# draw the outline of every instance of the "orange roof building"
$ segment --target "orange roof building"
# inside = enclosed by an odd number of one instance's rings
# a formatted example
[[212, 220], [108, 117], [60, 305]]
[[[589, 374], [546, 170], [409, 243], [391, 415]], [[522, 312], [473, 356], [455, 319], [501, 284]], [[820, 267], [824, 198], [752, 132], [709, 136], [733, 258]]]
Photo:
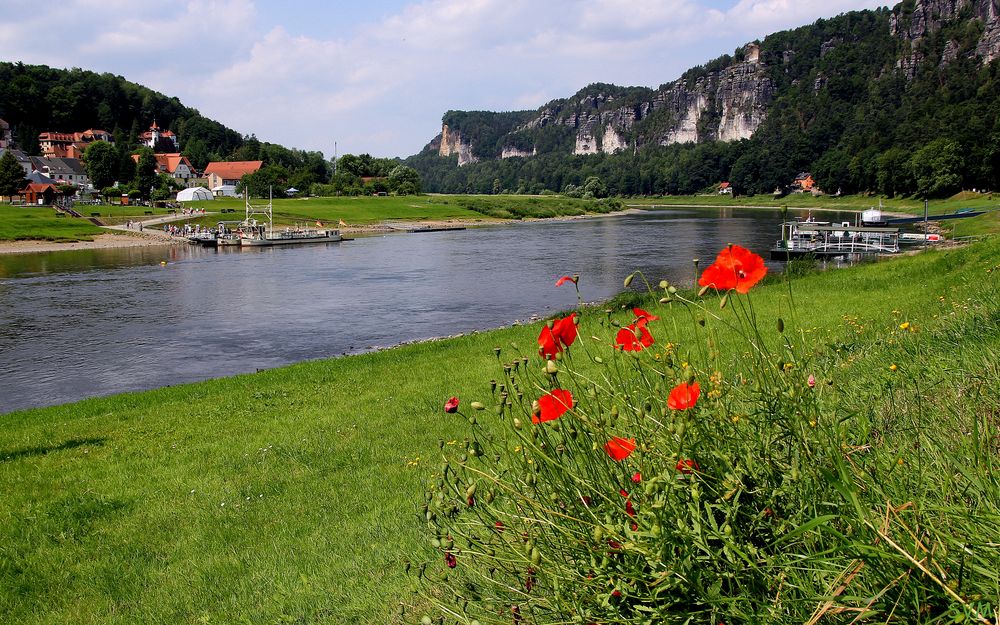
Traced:
[[[175, 179], [186, 180], [197, 177], [196, 172], [188, 159], [179, 153], [159, 153], [154, 154], [157, 164], [157, 172], [164, 173]], [[133, 161], [138, 162], [139, 154], [132, 154]]]
[[208, 164], [205, 170], [204, 174], [208, 179], [209, 188], [213, 190], [219, 187], [227, 185], [236, 185], [243, 176], [257, 171], [262, 167], [263, 161], [252, 161], [214, 162]]
[[89, 129], [81, 132], [66, 133], [47, 131], [39, 134], [38, 139], [43, 156], [58, 158], [73, 158], [78, 159], [82, 158], [86, 147], [95, 141], [103, 141], [113, 144], [113, 136], [106, 131], [98, 129]]

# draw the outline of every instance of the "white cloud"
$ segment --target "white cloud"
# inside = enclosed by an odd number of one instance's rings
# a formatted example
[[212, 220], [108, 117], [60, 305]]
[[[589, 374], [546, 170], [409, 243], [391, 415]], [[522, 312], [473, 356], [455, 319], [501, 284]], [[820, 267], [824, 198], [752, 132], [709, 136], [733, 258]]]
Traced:
[[[168, 94], [239, 131], [281, 144], [331, 153], [334, 139], [341, 151], [403, 156], [418, 151], [437, 131], [441, 115], [448, 109], [533, 109], [556, 97], [567, 97], [590, 82], [654, 86], [676, 79], [684, 70], [774, 31], [806, 24], [847, 10], [877, 6], [874, 0], [738, 0], [728, 9], [705, 8], [703, 0], [547, 0], [425, 0], [410, 4], [394, 15], [372, 24], [334, 24], [329, 38], [306, 37], [281, 25], [263, 25], [252, 0], [187, 0], [178, 11], [168, 0], [71, 0], [52, 10], [40, 5], [32, 13], [5, 12], [10, 21], [0, 22], [0, 58], [110, 71]], [[92, 25], [91, 36], [69, 39], [60, 46], [50, 46], [33, 35], [54, 22]]]

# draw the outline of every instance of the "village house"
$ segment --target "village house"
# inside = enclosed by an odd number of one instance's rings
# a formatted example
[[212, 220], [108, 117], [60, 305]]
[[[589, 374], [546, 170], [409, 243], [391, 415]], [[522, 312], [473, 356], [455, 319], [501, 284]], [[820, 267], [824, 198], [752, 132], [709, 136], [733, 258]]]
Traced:
[[34, 171], [41, 173], [53, 180], [55, 184], [69, 184], [81, 188], [86, 188], [91, 184], [85, 168], [80, 160], [75, 158], [39, 157], [29, 157]]
[[8, 148], [13, 144], [12, 132], [8, 123], [2, 119], [0, 119], [0, 151]]
[[792, 192], [801, 193], [809, 192], [816, 193], [819, 191], [811, 174], [807, 172], [803, 172], [798, 174], [791, 185]]
[[32, 164], [30, 158], [23, 151], [11, 148], [0, 148], [0, 157], [2, 157], [5, 152], [9, 151], [13, 155], [24, 170], [26, 176], [33, 171]]
[[155, 150], [157, 143], [163, 140], [167, 140], [172, 143], [174, 152], [179, 151], [179, 144], [177, 136], [169, 130], [159, 128], [155, 120], [154, 120], [149, 130], [141, 134], [139, 138], [142, 143]]
[[725, 181], [719, 184], [718, 194], [723, 195], [732, 195], [733, 192], [732, 187], [729, 182]]
[[23, 197], [25, 202], [32, 205], [49, 205], [54, 203], [58, 195], [58, 190], [55, 185], [43, 183], [31, 183], [19, 191], [19, 195]]
[[244, 175], [253, 173], [259, 170], [263, 163], [259, 161], [210, 162], [205, 170], [204, 175], [208, 178], [209, 188], [215, 195], [235, 195], [235, 186]]
[[89, 129], [81, 132], [65, 133], [47, 131], [39, 134], [38, 139], [43, 156], [59, 158], [71, 158], [78, 159], [82, 157], [86, 148], [95, 141], [103, 141], [113, 144], [113, 136], [106, 131], [98, 129]]
[[[197, 178], [197, 173], [187, 158], [179, 153], [158, 153], [154, 155], [156, 159], [158, 173], [162, 173], [182, 182], [187, 186], [191, 186], [191, 182]], [[133, 161], [138, 162], [140, 156], [135, 153], [132, 157]]]

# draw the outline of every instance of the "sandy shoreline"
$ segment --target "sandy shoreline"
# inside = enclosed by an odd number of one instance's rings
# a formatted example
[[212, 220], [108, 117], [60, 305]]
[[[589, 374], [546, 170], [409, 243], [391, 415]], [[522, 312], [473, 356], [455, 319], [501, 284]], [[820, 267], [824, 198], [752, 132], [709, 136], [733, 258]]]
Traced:
[[106, 249], [140, 247], [165, 246], [187, 244], [187, 240], [180, 238], [172, 238], [158, 231], [140, 232], [125, 231], [117, 234], [108, 233], [96, 235], [92, 241], [62, 242], [56, 242], [41, 240], [13, 241], [0, 241], [0, 254], [42, 253], [47, 252], [93, 249]]
[[[188, 245], [188, 240], [183, 237], [171, 237], [157, 229], [147, 228], [143, 233], [115, 228], [116, 234], [102, 234], [95, 236], [93, 240], [63, 243], [40, 240], [22, 241], [0, 241], [0, 254], [42, 253], [60, 251], [179, 245]], [[383, 224], [348, 225], [340, 229], [341, 233], [346, 236], [372, 236], [404, 232], [409, 228], [428, 227], [435, 228], [460, 227], [467, 228], [515, 223], [515, 220], [485, 218], [479, 219], [427, 220], [415, 222], [393, 221], [391, 225]], [[526, 219], [520, 221], [562, 221], [640, 213], [641, 209], [630, 208], [605, 214], [591, 214], [540, 219]]]

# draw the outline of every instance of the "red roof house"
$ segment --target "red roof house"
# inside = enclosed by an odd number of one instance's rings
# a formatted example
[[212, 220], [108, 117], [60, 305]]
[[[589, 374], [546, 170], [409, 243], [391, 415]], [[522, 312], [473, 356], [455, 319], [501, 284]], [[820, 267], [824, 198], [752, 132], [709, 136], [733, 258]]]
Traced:
[[216, 162], [209, 163], [205, 170], [204, 174], [208, 179], [209, 188], [213, 191], [219, 187], [226, 185], [236, 185], [243, 176], [257, 171], [262, 167], [263, 161], [252, 161]]

